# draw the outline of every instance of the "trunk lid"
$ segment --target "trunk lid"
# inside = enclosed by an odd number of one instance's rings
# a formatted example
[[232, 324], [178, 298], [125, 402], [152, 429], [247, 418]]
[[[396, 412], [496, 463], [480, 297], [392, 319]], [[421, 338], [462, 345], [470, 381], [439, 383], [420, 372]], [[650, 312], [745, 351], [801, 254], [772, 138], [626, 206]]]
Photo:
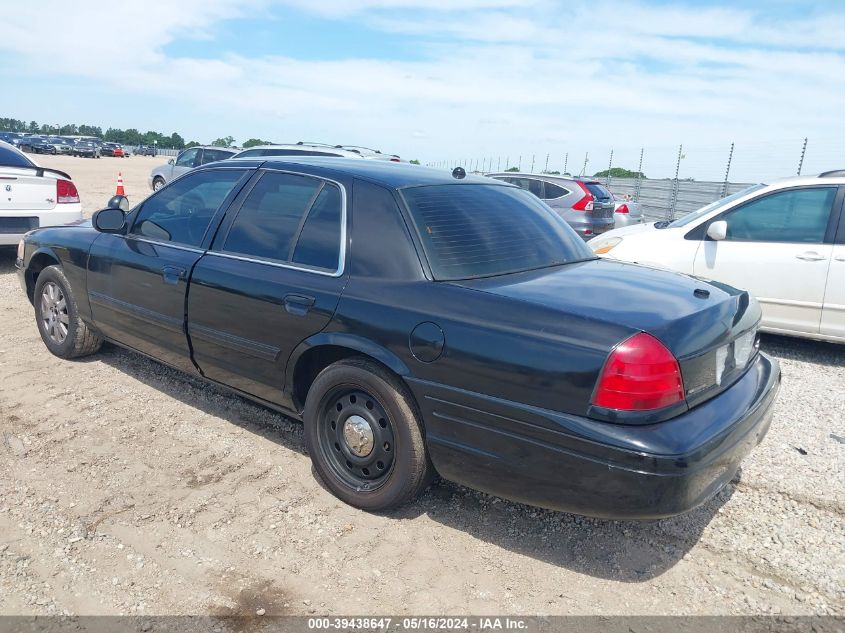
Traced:
[[36, 175], [32, 169], [8, 167], [1, 167], [0, 172], [0, 211], [28, 211], [26, 212], [49, 210], [55, 208], [57, 195], [56, 182], [54, 178]]
[[748, 293], [725, 285], [702, 281], [688, 276], [629, 263], [598, 259], [554, 268], [490, 278], [453, 282], [468, 288], [559, 310], [565, 313], [623, 326], [633, 331], [647, 332], [661, 341], [678, 360], [681, 367], [688, 404], [692, 406], [720, 392], [741, 375], [756, 353], [756, 331], [761, 315], [759, 305]]

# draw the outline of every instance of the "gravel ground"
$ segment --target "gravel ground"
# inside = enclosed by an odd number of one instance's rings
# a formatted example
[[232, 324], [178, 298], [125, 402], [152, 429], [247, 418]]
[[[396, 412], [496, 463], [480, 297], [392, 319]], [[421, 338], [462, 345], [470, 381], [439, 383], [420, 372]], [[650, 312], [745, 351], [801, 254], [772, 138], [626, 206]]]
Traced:
[[[845, 355], [841, 346], [775, 337], [764, 337], [763, 349], [781, 360], [784, 378], [770, 433], [745, 462], [740, 476], [708, 504], [682, 517], [646, 523], [599, 521], [526, 507], [447, 483], [435, 484], [415, 504], [386, 515], [367, 514], [343, 505], [318, 484], [304, 450], [301, 426], [275, 413], [112, 345], [89, 359], [69, 363], [50, 356], [39, 339], [31, 309], [16, 283], [11, 252], [0, 253], [0, 614], [251, 614], [262, 608], [269, 614], [460, 614], [845, 614]], [[71, 169], [86, 202], [109, 193], [112, 165], [121, 165], [130, 188], [156, 163], [149, 158], [81, 160], [79, 174]]]

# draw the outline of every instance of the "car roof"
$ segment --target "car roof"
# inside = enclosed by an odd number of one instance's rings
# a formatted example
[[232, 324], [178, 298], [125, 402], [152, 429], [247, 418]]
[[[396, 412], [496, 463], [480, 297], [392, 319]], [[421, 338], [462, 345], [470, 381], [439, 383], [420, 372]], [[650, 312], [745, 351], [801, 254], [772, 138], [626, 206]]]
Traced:
[[390, 188], [400, 188], [431, 185], [464, 184], [481, 184], [503, 186], [513, 186], [481, 176], [466, 175], [463, 179], [454, 178], [449, 170], [430, 168], [411, 164], [369, 160], [350, 160], [346, 158], [302, 156], [304, 157], [257, 157], [250, 159], [231, 159], [213, 163], [214, 166], [232, 165], [276, 169], [306, 168], [309, 173], [329, 177], [341, 175], [362, 179]]
[[[253, 146], [239, 150], [239, 153], [255, 150], [265, 150], [269, 149], [299, 151], [300, 152], [316, 151], [323, 152], [331, 152], [337, 154], [341, 157], [358, 158], [362, 157], [360, 152], [352, 151], [334, 146], [305, 143], [297, 143], [295, 144], [272, 144]], [[244, 158], [255, 158], [253, 155]]]
[[793, 176], [774, 180], [769, 183], [769, 188], [783, 188], [796, 186], [817, 185], [821, 183], [826, 184], [833, 184], [840, 185], [845, 184], [845, 170], [833, 170], [818, 174], [799, 176]]
[[564, 180], [581, 182], [602, 184], [598, 178], [591, 176], [576, 176], [560, 174], [539, 173], [525, 172], [489, 172], [484, 175], [492, 178], [493, 177], [507, 176], [524, 177], [551, 180]]

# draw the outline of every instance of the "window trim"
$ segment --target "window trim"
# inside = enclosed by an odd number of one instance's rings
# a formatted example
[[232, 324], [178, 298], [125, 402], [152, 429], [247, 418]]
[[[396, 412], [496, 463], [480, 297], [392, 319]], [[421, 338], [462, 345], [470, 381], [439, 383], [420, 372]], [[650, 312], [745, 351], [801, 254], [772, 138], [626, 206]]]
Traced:
[[811, 189], [837, 189], [829, 211], [828, 221], [823, 238], [820, 242], [786, 241], [773, 242], [769, 241], [737, 239], [723, 240], [729, 242], [759, 244], [795, 244], [799, 245], [816, 244], [830, 244], [834, 242], [838, 218], [838, 212], [843, 187], [829, 183], [813, 183], [775, 189], [737, 204], [716, 214], [698, 224], [685, 235], [686, 240], [694, 231], [699, 241], [710, 242], [715, 241], [706, 234], [711, 223], [722, 220], [727, 220], [727, 216], [750, 204], [755, 203], [765, 198], [787, 192]]
[[[290, 170], [274, 168], [258, 169], [256, 173], [261, 175], [250, 186], [248, 191], [246, 191], [226, 229], [226, 234], [221, 240], [220, 247], [216, 250], [208, 249], [205, 255], [214, 255], [235, 260], [263, 264], [286, 269], [312, 273], [330, 277], [340, 277], [345, 273], [348, 223], [347, 203], [348, 199], [346, 188], [342, 183], [336, 180], [322, 176]], [[338, 187], [341, 194], [341, 226], [338, 265], [335, 271], [298, 264], [291, 261], [285, 262], [273, 259], [250, 256], [223, 250], [223, 246], [234, 223], [250, 193], [264, 175], [269, 173], [285, 174], [315, 179], [322, 183], [318, 189], [317, 194], [322, 191], [326, 183], [331, 183]], [[292, 243], [289, 253], [291, 257], [298, 243], [302, 228], [310, 213], [317, 196], [316, 194], [309, 203], [308, 212], [304, 215], [296, 238]]]

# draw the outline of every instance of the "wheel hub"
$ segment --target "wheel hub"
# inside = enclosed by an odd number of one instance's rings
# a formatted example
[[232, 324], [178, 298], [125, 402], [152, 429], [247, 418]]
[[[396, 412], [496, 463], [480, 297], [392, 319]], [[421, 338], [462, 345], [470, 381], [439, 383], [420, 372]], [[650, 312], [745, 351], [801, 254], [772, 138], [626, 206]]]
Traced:
[[352, 415], [344, 421], [343, 430], [343, 438], [348, 449], [357, 457], [364, 457], [368, 455], [372, 452], [374, 444], [374, 434], [371, 426], [364, 418], [358, 415]]

